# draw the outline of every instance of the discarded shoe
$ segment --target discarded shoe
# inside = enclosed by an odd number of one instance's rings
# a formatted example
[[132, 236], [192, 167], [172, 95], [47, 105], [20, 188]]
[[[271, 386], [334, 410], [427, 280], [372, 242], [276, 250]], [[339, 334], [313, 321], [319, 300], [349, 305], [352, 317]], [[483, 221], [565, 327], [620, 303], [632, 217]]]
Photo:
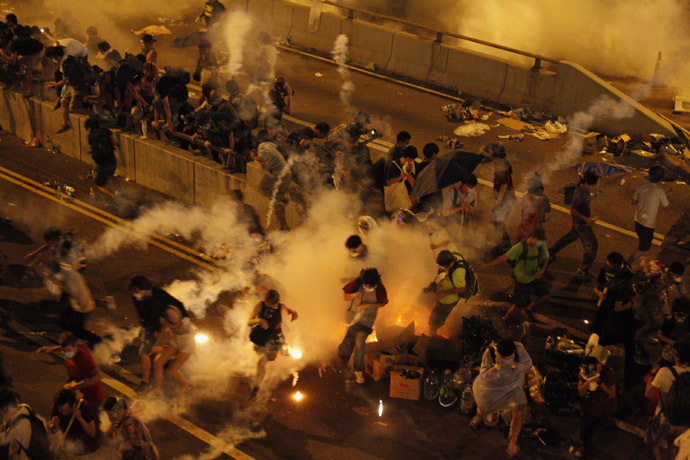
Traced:
[[577, 276], [586, 280], [592, 280], [594, 277], [594, 275], [588, 271], [582, 270], [584, 269], [579, 268], [576, 273]]

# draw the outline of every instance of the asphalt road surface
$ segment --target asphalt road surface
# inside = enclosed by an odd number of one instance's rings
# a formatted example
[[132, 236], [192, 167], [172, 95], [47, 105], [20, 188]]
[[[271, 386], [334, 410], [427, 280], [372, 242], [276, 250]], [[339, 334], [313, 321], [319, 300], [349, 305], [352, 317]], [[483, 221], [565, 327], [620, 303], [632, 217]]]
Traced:
[[[172, 410], [149, 425], [165, 460], [187, 454], [196, 459], [212, 445], [225, 454], [219, 458], [291, 459], [456, 458], [496, 458], [504, 455], [506, 433], [498, 429], [473, 432], [466, 428], [469, 417], [427, 401], [414, 402], [389, 398], [387, 381], [352, 387], [332, 370], [320, 375], [317, 369], [302, 370], [299, 386], [306, 398], [298, 403], [291, 398], [294, 390], [288, 380], [279, 385], [271, 396], [257, 403], [249, 403], [249, 383], [241, 378], [214, 398], [187, 396], [184, 411]], [[126, 225], [103, 196], [89, 197], [90, 181], [87, 177], [90, 167], [63, 156], [27, 147], [15, 137], [2, 133], [0, 143], [0, 212], [12, 218], [12, 224], [0, 227], [0, 249], [8, 255], [11, 271], [0, 286], [0, 303], [14, 318], [4, 327], [0, 348], [21, 397], [43, 415], [49, 412], [52, 395], [64, 380], [64, 370], [59, 359], [33, 353], [39, 342], [54, 341], [60, 330], [48, 293], [36, 282], [24, 277], [22, 256], [39, 244], [42, 231], [50, 225], [76, 229], [85, 240], [94, 241], [107, 227]], [[89, 267], [86, 277], [97, 295], [113, 294], [119, 307], [115, 316], [100, 311], [91, 324], [98, 332], [109, 324], [136, 325], [135, 314], [124, 290], [128, 279], [136, 273], [145, 273], [162, 284], [185, 278], [208, 262], [171, 235], [161, 235], [145, 250], [127, 247]], [[446, 121], [439, 108], [451, 101], [442, 97], [354, 72], [351, 77], [356, 88], [353, 105], [372, 114], [385, 136], [382, 142], [372, 145], [372, 157], [379, 158], [399, 130], [409, 130], [419, 151], [425, 143], [450, 134], [457, 125]], [[284, 75], [296, 91], [290, 127], [324, 120], [333, 125], [343, 121], [343, 110], [337, 97], [341, 82], [334, 65], [282, 50], [276, 73]], [[537, 357], [547, 331], [558, 325], [569, 326], [584, 335], [596, 312], [591, 301], [591, 285], [573, 278], [582, 250], [578, 242], [561, 252], [552, 268], [554, 301], [536, 313], [542, 322], [533, 327], [529, 350]], [[603, 179], [592, 212], [601, 219], [595, 230], [600, 244], [594, 271], [598, 270], [606, 254], [616, 249], [626, 255], [634, 251], [632, 192], [644, 179], [644, 173], [636, 171]], [[566, 135], [546, 142], [527, 136], [523, 142], [505, 141], [518, 189], [524, 190], [526, 179], [535, 171], [543, 171], [561, 157], [569, 139]], [[575, 171], [563, 168], [551, 173], [545, 189], [555, 207], [552, 218], [545, 227], [552, 242], [571, 227], [559, 189], [578, 180]], [[506, 305], [512, 285], [508, 266], [482, 271], [483, 294], [478, 303], [494, 318]], [[127, 347], [117, 365], [105, 367], [107, 392], [132, 396], [139, 369], [135, 348]], [[607, 441], [602, 458], [640, 458], [644, 450], [639, 438], [621, 429]], [[666, 184], [673, 189], [671, 209], [660, 213], [656, 231], [662, 236], [685, 209], [689, 193], [685, 184]], [[640, 385], [622, 393], [624, 411], [620, 418], [639, 426], [643, 420]], [[488, 217], [491, 200], [492, 165], [480, 165], [476, 172], [482, 181], [479, 187], [480, 219]], [[545, 448], [535, 440], [522, 442], [523, 451], [533, 458], [567, 457], [569, 441]], [[195, 62], [194, 49], [182, 51], [169, 49], [169, 40], [160, 39], [160, 62], [189, 67]], [[466, 149], [472, 151], [504, 134], [516, 134], [511, 128], [495, 126], [495, 114], [489, 122], [493, 129], [480, 138], [462, 138]], [[125, 191], [141, 207], [166, 199], [161, 195], [126, 182]], [[50, 180], [76, 187], [75, 199], [57, 200], [50, 189], [41, 185]], [[565, 437], [571, 435], [576, 419], [561, 415], [554, 423]], [[598, 156], [574, 157], [565, 164], [603, 160]], [[518, 217], [515, 211], [509, 222], [510, 233], [514, 236]], [[384, 416], [378, 417], [379, 400], [384, 402]]]

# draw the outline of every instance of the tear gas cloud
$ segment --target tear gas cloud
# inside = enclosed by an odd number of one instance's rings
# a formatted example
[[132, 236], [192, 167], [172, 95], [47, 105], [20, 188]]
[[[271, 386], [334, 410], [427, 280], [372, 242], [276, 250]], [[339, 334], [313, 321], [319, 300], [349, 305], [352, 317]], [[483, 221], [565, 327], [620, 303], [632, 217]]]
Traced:
[[[441, 24], [444, 29], [491, 42], [554, 58], [574, 61], [592, 70], [606, 75], [651, 77], [659, 50], [663, 52], [663, 64], [672, 83], [683, 84], [690, 72], [687, 62], [687, 45], [689, 33], [687, 4], [678, 0], [594, 0], [553, 2], [521, 0], [507, 2], [500, 0], [474, 1], [431, 0], [426, 2], [389, 0], [342, 0], [342, 3], [401, 17], [423, 24]], [[487, 47], [462, 41], [461, 46], [492, 54], [497, 52]], [[505, 54], [509, 59], [516, 59], [515, 55]]]
[[349, 70], [346, 66], [349, 47], [349, 40], [346, 34], [341, 34], [336, 38], [332, 52], [332, 56], [337, 65], [337, 70], [342, 80], [342, 83], [340, 91], [340, 99], [347, 113], [353, 112], [353, 109], [351, 108], [352, 98], [355, 88], [355, 86], [351, 79]]

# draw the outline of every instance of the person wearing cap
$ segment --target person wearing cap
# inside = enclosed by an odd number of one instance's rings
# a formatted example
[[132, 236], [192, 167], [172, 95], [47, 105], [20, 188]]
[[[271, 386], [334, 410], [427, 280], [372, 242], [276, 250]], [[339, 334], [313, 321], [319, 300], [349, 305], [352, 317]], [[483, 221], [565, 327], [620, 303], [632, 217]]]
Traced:
[[105, 435], [105, 438], [115, 440], [122, 460], [157, 460], [160, 458], [158, 450], [146, 425], [129, 411], [127, 403], [123, 398], [112, 396], [106, 399], [103, 405], [103, 409], [107, 414], [111, 424]]
[[593, 454], [597, 443], [597, 438], [601, 439], [605, 431], [615, 427], [614, 416], [617, 410], [616, 377], [615, 369], [610, 366], [606, 366], [604, 362], [600, 362], [595, 356], [586, 356], [580, 367], [577, 390], [581, 400], [582, 416], [580, 420], [580, 447], [575, 450], [575, 456], [580, 457], [588, 457]]
[[[460, 299], [460, 294], [464, 293], [466, 289], [466, 268], [459, 263], [464, 260], [453, 243], [447, 243], [448, 249], [441, 250], [436, 258], [436, 262], [439, 268], [436, 277], [429, 287], [425, 288], [425, 292], [434, 292], [436, 303], [431, 312], [428, 323], [430, 336], [435, 336], [439, 328], [444, 325], [448, 317], [457, 304]], [[435, 249], [441, 245], [431, 244], [431, 250]]]
[[157, 40], [150, 34], [143, 34], [140, 39], [141, 47], [141, 51], [144, 55], [147, 63], [151, 62], [152, 63], [157, 64], [157, 51], [155, 48], [154, 44]]
[[665, 169], [659, 165], [654, 165], [649, 170], [647, 178], [648, 182], [639, 186], [636, 190], [631, 203], [636, 206], [635, 219], [635, 231], [639, 239], [638, 248], [630, 255], [629, 262], [633, 262], [640, 257], [646, 255], [651, 248], [652, 242], [654, 235], [654, 228], [659, 208], [668, 208], [669, 204], [668, 193], [659, 184], [663, 179], [665, 175]]
[[507, 452], [511, 457], [515, 456], [519, 450], [517, 443], [523, 423], [523, 412], [528, 403], [524, 389], [525, 377], [532, 367], [532, 360], [522, 343], [515, 342], [511, 339], [503, 339], [486, 348], [483, 354], [479, 374], [475, 379], [472, 385], [473, 393], [478, 410], [468, 426], [472, 429], [478, 429], [482, 422], [490, 426], [495, 426], [498, 422], [499, 412], [508, 411], [512, 412]]
[[595, 277], [590, 271], [598, 250], [598, 243], [595, 232], [592, 227], [597, 218], [591, 216], [590, 201], [591, 203], [591, 191], [598, 181], [598, 176], [590, 172], [586, 172], [579, 182], [575, 189], [570, 209], [572, 220], [572, 226], [569, 232], [562, 236], [549, 250], [551, 257], [551, 262], [555, 261], [556, 254], [580, 238], [584, 251], [580, 265], [576, 273], [578, 277], [589, 281]]
[[344, 299], [350, 302], [350, 312], [353, 316], [346, 334], [338, 348], [338, 356], [346, 366], [354, 352], [353, 368], [356, 384], [362, 384], [366, 381], [363, 376], [365, 347], [366, 339], [372, 332], [379, 308], [384, 307], [388, 302], [387, 291], [376, 268], [366, 268], [360, 271], [359, 276], [353, 279], [343, 287]]
[[518, 241], [526, 239], [534, 227], [543, 227], [544, 223], [550, 219], [551, 213], [551, 207], [549, 198], [544, 192], [544, 186], [538, 173], [534, 173], [536, 174], [528, 181], [527, 192], [524, 196], [521, 203], [521, 217], [516, 237]]
[[[506, 321], [523, 309], [531, 317], [534, 306], [550, 302], [549, 284], [542, 278], [549, 264], [549, 254], [546, 242], [546, 236], [543, 227], [533, 227], [529, 236], [524, 241], [520, 241], [504, 254], [489, 262], [483, 263], [479, 262], [473, 266], [477, 269], [489, 267], [509, 261], [514, 263], [513, 274], [515, 281], [513, 296], [514, 303], [503, 317]], [[530, 299], [534, 294], [535, 300]]]
[[645, 389], [645, 397], [650, 400], [659, 399], [654, 416], [645, 434], [645, 441], [651, 445], [655, 460], [662, 460], [675, 457], [672, 455], [665, 456], [663, 444], [668, 440], [680, 435], [687, 427], [672, 425], [664, 414], [663, 399], [669, 392], [676, 378], [675, 376], [690, 372], [690, 335], [686, 335], [674, 343], [674, 365], [670, 367], [661, 367], [651, 373]]

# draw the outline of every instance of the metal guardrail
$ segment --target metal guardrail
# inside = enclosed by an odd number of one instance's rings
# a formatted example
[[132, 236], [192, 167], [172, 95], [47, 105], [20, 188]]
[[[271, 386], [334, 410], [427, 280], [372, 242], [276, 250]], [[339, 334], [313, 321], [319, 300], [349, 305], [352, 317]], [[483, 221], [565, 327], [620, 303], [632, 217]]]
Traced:
[[444, 36], [450, 37], [475, 43], [492, 48], [523, 56], [535, 59], [533, 69], [540, 69], [542, 61], [553, 63], [558, 63], [558, 60], [540, 55], [493, 43], [483, 40], [452, 32], [446, 31], [440, 31], [433, 28], [431, 26], [391, 16], [352, 6], [343, 5], [333, 1], [327, 0], [322, 0], [323, 4], [339, 8], [346, 11], [348, 19], [354, 19], [355, 13], [359, 13], [379, 18], [412, 27], [428, 31], [436, 35], [436, 41], [441, 43]]

